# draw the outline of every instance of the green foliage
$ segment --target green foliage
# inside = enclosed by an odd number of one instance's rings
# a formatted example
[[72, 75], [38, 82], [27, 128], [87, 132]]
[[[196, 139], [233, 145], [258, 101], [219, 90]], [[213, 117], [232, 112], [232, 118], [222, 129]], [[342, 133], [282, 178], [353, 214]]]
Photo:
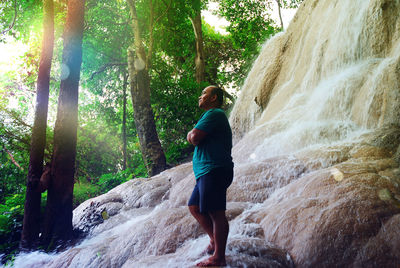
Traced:
[[138, 142], [135, 144], [130, 144], [136, 149], [130, 149], [134, 152], [131, 156], [130, 162], [129, 160], [128, 163], [128, 169], [126, 170], [130, 170], [132, 174], [132, 177], [147, 177], [148, 175], [147, 170], [143, 161], [139, 148], [139, 144]]
[[0, 253], [6, 254], [2, 257], [1, 263], [2, 262], [8, 261], [13, 258], [13, 253], [18, 247], [20, 236], [22, 229], [23, 214], [24, 210], [25, 194], [23, 190], [23, 193], [19, 193], [15, 194], [5, 197], [5, 201], [4, 204], [0, 204], [0, 241], [2, 241], [0, 245]]
[[[1, 31], [6, 31], [8, 35], [9, 35], [15, 38], [21, 38], [25, 39], [29, 36], [31, 31], [40, 31], [41, 24], [42, 20], [42, 1], [37, 0], [23, 1], [4, 0], [0, 2], [0, 14], [3, 14], [0, 18], [0, 27]], [[4, 41], [4, 36], [1, 34], [0, 41]]]
[[[19, 149], [27, 145], [20, 142], [20, 133], [16, 132], [15, 138], [9, 138], [5, 128], [3, 128], [3, 124], [0, 123], [0, 192], [0, 203], [5, 202], [5, 197], [17, 193], [23, 193], [26, 177], [26, 170], [22, 168], [27, 166], [29, 156], [27, 151]], [[20, 167], [15, 164], [16, 162]]]
[[[186, 1], [171, 1], [170, 7], [165, 15], [161, 17], [153, 32], [155, 42], [154, 43], [153, 61], [158, 60], [154, 58], [160, 57], [167, 61], [169, 66], [174, 67], [177, 73], [188, 72], [194, 74], [195, 41], [195, 36], [193, 32], [193, 27], [188, 16], [193, 16], [193, 7]], [[165, 10], [165, 6], [158, 6], [158, 14], [162, 15]], [[159, 66], [153, 66], [153, 69], [159, 72], [164, 70], [159, 68]]]
[[213, 27], [203, 22], [202, 31], [203, 29], [203, 37], [205, 57], [205, 70], [206, 81], [208, 81], [212, 84], [227, 85], [233, 82], [237, 87], [243, 78], [243, 74], [240, 73], [240, 64], [242, 64], [241, 51], [234, 47], [233, 41], [231, 35], [223, 35], [215, 31]]
[[86, 200], [97, 196], [100, 194], [100, 190], [98, 186], [98, 185], [87, 182], [85, 179], [81, 179], [74, 185], [73, 200], [73, 207], [75, 208], [80, 204]]
[[86, 16], [86, 25], [83, 43], [83, 51], [82, 76], [83, 85], [93, 93], [98, 95], [102, 95], [104, 89], [113, 89], [115, 95], [112, 99], [121, 96], [121, 91], [117, 90], [122, 86], [120, 74], [126, 72], [127, 64], [127, 48], [133, 41], [130, 26], [129, 10], [127, 8], [125, 2], [100, 0], [98, 1], [89, 1]]
[[[122, 124], [122, 94], [126, 72], [126, 49], [133, 43], [129, 12], [125, 2], [96, 1], [90, 2], [87, 16], [88, 25], [84, 41], [84, 48], [83, 73], [83, 83], [89, 89], [91, 97], [88, 104], [84, 103], [80, 105], [80, 122], [85, 122], [80, 131], [78, 143], [85, 146], [78, 149], [78, 154], [86, 157], [78, 157], [80, 166], [94, 176], [99, 176], [99, 173], [114, 173], [118, 171], [111, 167], [121, 166], [122, 152], [121, 134]], [[194, 42], [195, 38], [189, 16], [197, 2], [189, 3], [178, 1], [165, 2], [153, 1], [154, 17], [154, 22], [152, 30], [153, 40], [152, 68], [151, 73], [152, 103], [156, 119], [157, 129], [169, 163], [174, 163], [188, 154], [179, 155], [178, 148], [188, 149], [189, 145], [185, 141], [187, 131], [192, 127], [199, 114], [197, 110], [197, 98], [200, 90], [194, 79], [194, 59], [195, 51]], [[128, 166], [136, 175], [145, 173], [140, 154], [136, 132], [133, 121], [132, 101], [128, 98], [127, 134], [128, 146]], [[148, 44], [150, 40], [149, 23], [150, 7], [147, 1], [137, 3], [137, 7], [143, 41]], [[93, 148], [95, 139], [101, 141], [97, 149]], [[102, 162], [110, 164], [109, 171], [105, 170], [106, 165], [99, 166]], [[182, 105], [174, 107], [177, 102]], [[106, 145], [112, 143], [112, 147]]]
[[97, 179], [92, 179], [91, 181], [87, 181], [86, 178], [80, 178], [74, 186], [73, 201], [73, 206], [74, 208], [86, 200], [97, 196], [105, 193], [119, 185], [123, 183], [136, 177], [144, 177], [147, 175], [147, 171], [143, 163], [142, 164], [133, 169], [128, 169], [113, 173], [107, 173], [102, 175]]
[[279, 29], [275, 22], [270, 18], [271, 2], [267, 1], [232, 0], [219, 0], [220, 7], [218, 14], [224, 17], [230, 24], [227, 28], [231, 38], [233, 47], [236, 50], [240, 51], [241, 56], [237, 60], [237, 64], [233, 64], [232, 66], [237, 76], [235, 81], [243, 81], [252, 64], [253, 60], [259, 52], [263, 42], [278, 31]]
[[121, 142], [118, 136], [115, 136], [115, 132], [111, 134], [107, 126], [103, 125], [104, 122], [98, 121], [98, 124], [90, 120], [87, 125], [80, 127], [78, 131], [79, 132], [77, 146], [77, 152], [76, 167], [79, 176], [85, 176], [89, 178], [97, 177], [104, 173], [110, 172], [116, 172], [118, 168], [118, 164], [121, 163], [121, 155], [118, 149], [121, 147]]
[[200, 86], [190, 77], [175, 74], [175, 69], [166, 62], [159, 60], [154, 63], [155, 67], [163, 70], [163, 72], [153, 72], [152, 87], [153, 91], [152, 96], [153, 109], [155, 114], [157, 131], [162, 142], [168, 163], [175, 164], [186, 157], [190, 154], [192, 146], [186, 142], [186, 134], [192, 129], [202, 112], [198, 107], [198, 97], [204, 85]]
[[191, 159], [190, 157], [193, 151], [193, 146], [188, 144], [187, 142], [182, 139], [178, 140], [174, 143], [170, 143], [168, 147], [168, 149], [165, 154], [168, 163], [173, 164], [178, 164], [185, 161], [190, 161]]
[[298, 8], [303, 1], [304, 0], [279, 0], [281, 6], [285, 8]]
[[125, 182], [133, 178], [133, 174], [132, 170], [128, 169], [127, 170], [121, 171], [117, 173], [114, 173], [104, 174], [101, 176], [96, 184], [99, 186], [101, 194], [102, 193], [104, 193]]
[[[12, 266], [15, 256], [19, 251], [19, 245], [22, 229], [24, 210], [25, 199], [25, 195], [26, 187], [22, 185], [22, 189], [18, 193], [7, 196], [4, 198], [5, 202], [0, 205], [0, 263], [6, 263], [6, 266]], [[41, 210], [44, 214], [47, 196], [47, 192], [42, 194], [41, 205]]]
[[18, 217], [19, 218], [23, 217], [23, 214], [25, 197], [24, 193], [19, 193], [6, 197], [5, 204], [0, 204], [0, 236], [3, 236], [14, 231], [14, 230], [22, 228], [22, 221], [18, 221]]

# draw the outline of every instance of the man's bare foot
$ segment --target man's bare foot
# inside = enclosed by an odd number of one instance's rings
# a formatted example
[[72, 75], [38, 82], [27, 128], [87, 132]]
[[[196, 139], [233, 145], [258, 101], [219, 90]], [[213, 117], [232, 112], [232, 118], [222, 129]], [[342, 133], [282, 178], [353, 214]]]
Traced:
[[226, 261], [224, 260], [217, 260], [212, 257], [210, 257], [210, 258], [204, 261], [197, 263], [196, 266], [201, 267], [205, 267], [222, 266], [226, 266]]
[[210, 241], [210, 243], [206, 249], [206, 253], [209, 255], [212, 255], [214, 253], [215, 249], [214, 243]]

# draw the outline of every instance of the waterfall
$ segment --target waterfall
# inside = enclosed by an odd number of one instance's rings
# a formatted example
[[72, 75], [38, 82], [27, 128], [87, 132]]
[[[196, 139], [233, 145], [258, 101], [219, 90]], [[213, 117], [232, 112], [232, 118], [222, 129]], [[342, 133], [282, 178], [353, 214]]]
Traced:
[[[227, 262], [230, 267], [340, 267], [355, 266], [396, 267], [400, 262], [400, 168], [400, 17], [400, 0], [305, 0], [286, 31], [267, 41], [246, 80], [231, 115], [230, 120], [235, 139], [233, 154], [235, 169], [234, 181], [228, 191], [227, 217], [231, 223], [227, 249]], [[84, 202], [74, 212], [74, 227], [87, 231], [88, 237], [79, 245], [58, 254], [50, 255], [35, 253], [16, 257], [15, 267], [131, 267], [191, 267], [199, 260], [207, 257], [202, 253], [208, 243], [207, 237], [187, 211], [186, 204], [195, 182], [191, 162], [171, 169], [149, 179], [135, 179], [117, 187], [106, 194]], [[102, 219], [99, 215], [106, 210], [110, 218]]]
[[[396, 17], [387, 18], [388, 7], [384, 10], [385, 1], [306, 1], [298, 11], [293, 22], [284, 35], [280, 35], [267, 42], [243, 86], [238, 102], [232, 112], [231, 123], [236, 135], [240, 138], [246, 133], [257, 147], [252, 150], [253, 157], [262, 153], [262, 158], [292, 152], [312, 145], [327, 144], [346, 139], [372, 128], [376, 128], [390, 123], [399, 124], [399, 105], [394, 103], [390, 108], [387, 104], [396, 93], [388, 91], [399, 87], [399, 78], [389, 74], [395, 74], [399, 63], [398, 25], [396, 32], [395, 25], [399, 23]], [[370, 29], [382, 27], [382, 34]], [[241, 141], [247, 147], [247, 138]], [[264, 135], [256, 135], [261, 131], [265, 131]]]

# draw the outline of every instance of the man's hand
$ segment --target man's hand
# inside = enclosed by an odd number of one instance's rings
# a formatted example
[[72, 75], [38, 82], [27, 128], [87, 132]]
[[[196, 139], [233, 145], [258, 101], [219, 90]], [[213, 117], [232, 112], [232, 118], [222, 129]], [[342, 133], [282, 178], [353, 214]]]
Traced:
[[205, 138], [208, 133], [202, 130], [201, 130], [194, 128], [187, 134], [187, 141], [195, 146], [196, 146]]

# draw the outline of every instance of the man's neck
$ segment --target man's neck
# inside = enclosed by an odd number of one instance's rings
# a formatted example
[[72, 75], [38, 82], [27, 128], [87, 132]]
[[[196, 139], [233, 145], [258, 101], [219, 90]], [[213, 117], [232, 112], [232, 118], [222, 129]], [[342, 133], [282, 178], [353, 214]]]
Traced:
[[218, 106], [214, 105], [209, 107], [203, 109], [203, 110], [208, 111], [212, 109], [221, 108]]

